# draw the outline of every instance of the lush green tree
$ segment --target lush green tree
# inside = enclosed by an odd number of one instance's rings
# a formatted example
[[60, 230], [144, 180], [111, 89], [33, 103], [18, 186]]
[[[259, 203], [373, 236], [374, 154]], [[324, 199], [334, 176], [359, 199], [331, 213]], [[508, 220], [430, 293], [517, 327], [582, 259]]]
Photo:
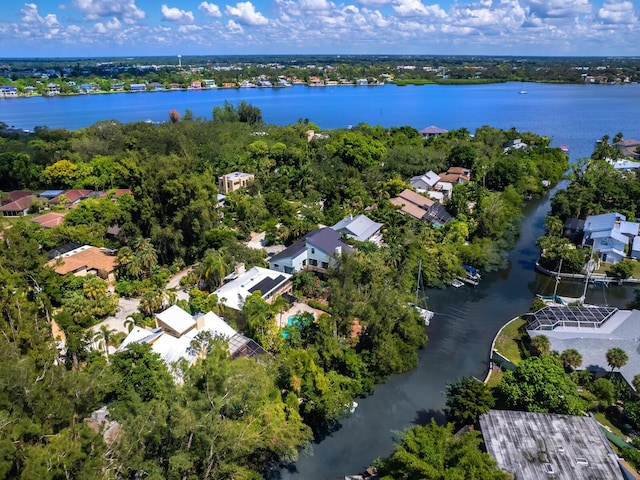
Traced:
[[591, 385], [589, 389], [604, 406], [611, 405], [616, 399], [616, 390], [614, 384], [608, 379], [603, 377], [595, 380]]
[[622, 349], [617, 347], [613, 347], [606, 352], [606, 356], [607, 362], [610, 367], [612, 372], [615, 368], [619, 369], [628, 363], [628, 356], [626, 352]]
[[447, 408], [446, 411], [447, 421], [453, 424], [454, 428], [458, 429], [466, 425], [473, 425], [477, 422], [480, 415], [489, 411], [495, 405], [495, 400], [490, 390], [485, 383], [479, 381], [472, 377], [463, 377], [456, 382], [447, 384], [445, 392], [447, 398], [446, 403]]
[[109, 347], [113, 340], [115, 335], [116, 331], [115, 329], [111, 329], [106, 325], [101, 325], [99, 329], [95, 334], [93, 340], [98, 342], [102, 344], [107, 362], [109, 362]]
[[574, 370], [578, 368], [582, 363], [582, 356], [578, 350], [574, 349], [565, 349], [560, 355], [560, 359], [566, 369], [570, 368]]
[[565, 372], [561, 362], [555, 355], [542, 355], [538, 357], [531, 357], [522, 361], [515, 370], [506, 372], [501, 383], [498, 387], [498, 391], [507, 407], [526, 411], [556, 413], [576, 415], [581, 414], [586, 407], [585, 402], [578, 396], [577, 387]]
[[391, 456], [376, 462], [381, 480], [437, 479], [447, 479], [462, 478], [470, 480], [508, 479], [511, 475], [497, 469], [496, 463], [487, 453], [483, 452], [479, 448], [481, 441], [479, 432], [473, 431], [454, 437], [451, 426], [438, 426], [433, 419], [428, 426], [415, 426], [403, 432]]
[[550, 345], [551, 347], [550, 341], [548, 336], [542, 335], [537, 335], [531, 339], [530, 343], [532, 352], [538, 356], [544, 355], [550, 353]]
[[628, 259], [624, 259], [616, 264], [611, 265], [610, 270], [613, 275], [621, 279], [626, 279], [630, 277], [633, 273], [636, 262]]

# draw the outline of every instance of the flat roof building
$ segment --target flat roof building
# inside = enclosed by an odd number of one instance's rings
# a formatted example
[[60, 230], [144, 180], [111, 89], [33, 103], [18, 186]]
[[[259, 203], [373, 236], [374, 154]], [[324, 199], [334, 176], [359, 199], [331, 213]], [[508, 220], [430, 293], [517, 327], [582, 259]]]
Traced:
[[518, 480], [547, 480], [551, 478], [566, 480], [590, 480], [595, 479], [620, 480], [624, 479], [617, 455], [613, 451], [600, 427], [592, 416], [576, 416], [515, 411], [492, 410], [480, 416], [479, 422], [487, 452], [497, 463], [499, 469], [510, 473]]

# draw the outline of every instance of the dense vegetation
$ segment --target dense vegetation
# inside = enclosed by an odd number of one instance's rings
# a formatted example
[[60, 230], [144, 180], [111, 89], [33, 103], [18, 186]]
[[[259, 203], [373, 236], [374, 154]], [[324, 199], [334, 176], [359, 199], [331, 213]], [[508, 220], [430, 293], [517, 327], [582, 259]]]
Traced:
[[[355, 396], [367, 394], [391, 373], [412, 369], [426, 340], [423, 323], [410, 304], [420, 261], [424, 283], [438, 287], [460, 274], [463, 261], [485, 269], [498, 268], [516, 235], [522, 196], [542, 193], [542, 180], [558, 181], [567, 165], [567, 157], [535, 134], [482, 127], [472, 136], [464, 128], [426, 141], [410, 126], [388, 129], [363, 124], [353, 129], [328, 132], [328, 138], [309, 141], [307, 131], [318, 126], [304, 122], [284, 127], [262, 125], [260, 112], [248, 104], [214, 108], [212, 120], [194, 118], [188, 111], [164, 124], [102, 122], [77, 132], [40, 127], [31, 135], [6, 134], [0, 138], [1, 189], [83, 188], [101, 190], [130, 187], [132, 194], [116, 198], [90, 198], [72, 210], [64, 203], [54, 209], [66, 213], [64, 225], [45, 230], [27, 220], [4, 217], [0, 257], [2, 332], [0, 347], [4, 381], [0, 387], [0, 478], [137, 478], [145, 471], [150, 478], [257, 478], [266, 468], [293, 460], [311, 438], [336, 428]], [[302, 314], [283, 337], [275, 322], [284, 305], [279, 299], [268, 305], [257, 293], [248, 298], [241, 312], [227, 311], [209, 294], [237, 264], [264, 265], [265, 254], [243, 245], [251, 232], [266, 231], [268, 240], [288, 244], [322, 224], [333, 224], [349, 213], [361, 213], [366, 207], [371, 218], [384, 224], [384, 247], [360, 244], [356, 253], [343, 256], [322, 280], [308, 272], [295, 276], [295, 292], [329, 312], [316, 320]], [[271, 353], [259, 362], [228, 359], [225, 348], [215, 339], [197, 339], [209, 355], [188, 371], [182, 364], [170, 368], [145, 346], [135, 346], [120, 354], [101, 354], [123, 337], [108, 329], [86, 330], [114, 311], [118, 295], [140, 297], [140, 311], [131, 317], [129, 325], [150, 325], [154, 314], [177, 299], [164, 289], [169, 272], [197, 262], [185, 283], [192, 288], [189, 301], [177, 301], [192, 314], [214, 310], [260, 343]], [[388, 199], [407, 187], [406, 179], [429, 170], [444, 171], [451, 166], [470, 167], [474, 182], [455, 186], [448, 208], [456, 219], [439, 228], [399, 215]], [[108, 294], [106, 283], [96, 277], [60, 277], [46, 266], [43, 251], [70, 242], [117, 248], [116, 294]], [[224, 207], [217, 206], [217, 176], [236, 170], [256, 174], [256, 180], [245, 189], [228, 194]], [[105, 438], [83, 422], [96, 408], [106, 404], [117, 425]], [[67, 336], [65, 352], [57, 351], [49, 324], [54, 317]], [[504, 151], [505, 143], [520, 137], [529, 149]], [[355, 319], [364, 330], [358, 337], [351, 334]], [[107, 235], [108, 227], [119, 225], [117, 235]], [[33, 212], [44, 206], [35, 200]]]

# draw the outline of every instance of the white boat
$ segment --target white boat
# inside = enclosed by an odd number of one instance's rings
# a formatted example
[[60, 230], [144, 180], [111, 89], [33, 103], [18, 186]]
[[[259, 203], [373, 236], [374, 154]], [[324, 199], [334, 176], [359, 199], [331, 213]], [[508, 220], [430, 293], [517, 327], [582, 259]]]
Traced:
[[459, 288], [463, 286], [464, 284], [465, 283], [456, 278], [451, 281], [450, 285], [456, 288]]
[[526, 90], [522, 90], [518, 93], [521, 94], [527, 94], [527, 91]]
[[[419, 314], [423, 320], [426, 326], [430, 325], [430, 322], [434, 315], [434, 313], [426, 308], [419, 306], [419, 294], [422, 289], [421, 272], [421, 266], [422, 262], [420, 259], [419, 266], [418, 275], [415, 296], [415, 302], [412, 304], [410, 304]], [[426, 300], [424, 303], [426, 304]]]

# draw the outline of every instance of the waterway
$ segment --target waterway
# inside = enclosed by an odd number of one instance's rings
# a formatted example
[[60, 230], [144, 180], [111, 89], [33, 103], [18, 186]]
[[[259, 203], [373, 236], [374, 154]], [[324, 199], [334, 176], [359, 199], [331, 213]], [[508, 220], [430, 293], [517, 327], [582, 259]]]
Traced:
[[[474, 86], [368, 87], [252, 89], [126, 94], [57, 98], [0, 99], [0, 120], [17, 127], [30, 129], [37, 125], [74, 129], [81, 128], [105, 119], [115, 119], [122, 122], [151, 120], [164, 122], [170, 109], [191, 110], [196, 117], [210, 118], [212, 108], [226, 100], [234, 104], [244, 100], [260, 108], [266, 122], [282, 125], [306, 118], [326, 129], [345, 127], [363, 122], [373, 125], [394, 126], [408, 125], [418, 128], [435, 125], [448, 129], [465, 127], [472, 132], [481, 125], [530, 131], [551, 137], [553, 146], [568, 145], [572, 160], [590, 155], [595, 140], [606, 134], [624, 133], [627, 138], [640, 137], [637, 120], [637, 106], [640, 102], [640, 85], [610, 86], [556, 85], [509, 83]], [[437, 313], [428, 329], [429, 343], [421, 353], [419, 365], [412, 371], [391, 377], [387, 383], [378, 386], [372, 396], [358, 400], [359, 406], [353, 415], [342, 422], [340, 429], [313, 447], [312, 452], [275, 476], [283, 480], [331, 480], [362, 471], [374, 458], [386, 455], [391, 451], [396, 432], [414, 424], [424, 424], [432, 418], [442, 421], [443, 393], [446, 383], [466, 375], [484, 378], [488, 368], [489, 349], [495, 333], [508, 319], [528, 311], [535, 293], [550, 293], [553, 288], [553, 280], [535, 273], [534, 266], [538, 251], [534, 242], [543, 233], [542, 222], [548, 210], [553, 190], [543, 198], [525, 204], [521, 235], [503, 271], [485, 274], [478, 288], [463, 287], [429, 291], [430, 308]], [[633, 295], [632, 287], [589, 288], [587, 300], [591, 303], [624, 306]], [[578, 297], [583, 287], [579, 282], [562, 282], [559, 294]]]

